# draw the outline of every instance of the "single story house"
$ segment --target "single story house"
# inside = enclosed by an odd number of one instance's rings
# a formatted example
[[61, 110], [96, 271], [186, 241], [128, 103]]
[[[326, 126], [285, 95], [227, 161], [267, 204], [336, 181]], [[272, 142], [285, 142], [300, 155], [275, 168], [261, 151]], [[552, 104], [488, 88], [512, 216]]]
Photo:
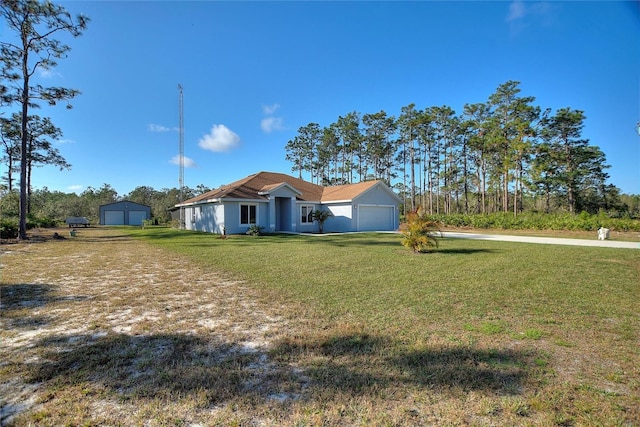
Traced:
[[323, 232], [382, 231], [395, 231], [399, 225], [399, 205], [403, 202], [383, 181], [369, 181], [353, 184], [323, 187], [285, 174], [269, 172], [260, 172], [210, 191], [176, 205], [181, 212], [185, 229], [222, 234], [244, 234], [251, 225], [261, 226], [267, 232], [319, 232], [319, 224], [313, 221], [311, 214], [314, 210], [326, 210], [333, 214], [324, 223]]
[[144, 205], [126, 200], [118, 202], [102, 205], [99, 208], [100, 225], [142, 225], [144, 220], [149, 220], [151, 217], [151, 210], [150, 206]]

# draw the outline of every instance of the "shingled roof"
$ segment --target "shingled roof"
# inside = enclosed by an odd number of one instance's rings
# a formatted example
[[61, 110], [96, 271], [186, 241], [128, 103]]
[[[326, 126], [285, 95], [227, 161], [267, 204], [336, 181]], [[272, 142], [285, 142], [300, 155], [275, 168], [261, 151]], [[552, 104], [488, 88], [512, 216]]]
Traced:
[[297, 190], [299, 200], [314, 202], [324, 202], [350, 200], [376, 185], [380, 181], [369, 181], [353, 184], [324, 187], [281, 173], [265, 172], [260, 172], [194, 197], [183, 202], [183, 204], [191, 204], [222, 199], [260, 199], [267, 200], [269, 191], [285, 184]]

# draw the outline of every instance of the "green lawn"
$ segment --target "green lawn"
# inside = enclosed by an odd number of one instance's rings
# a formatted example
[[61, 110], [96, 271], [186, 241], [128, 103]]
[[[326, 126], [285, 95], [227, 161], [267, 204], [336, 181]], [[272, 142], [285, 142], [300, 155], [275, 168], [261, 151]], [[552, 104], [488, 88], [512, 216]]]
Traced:
[[640, 421], [640, 250], [524, 244], [442, 238], [439, 248], [430, 254], [415, 254], [400, 245], [400, 236], [392, 234], [351, 234], [332, 236], [232, 236], [223, 240], [214, 235], [158, 228], [126, 231], [155, 245], [183, 254], [209, 269], [220, 270], [232, 277], [243, 279], [274, 304], [292, 307], [291, 317], [300, 319], [289, 336], [276, 342], [269, 354], [275, 361], [296, 365], [310, 378], [305, 391], [315, 398], [298, 402], [287, 408], [303, 426], [317, 422], [387, 425], [411, 423], [415, 414], [421, 422], [455, 425], [637, 425]]

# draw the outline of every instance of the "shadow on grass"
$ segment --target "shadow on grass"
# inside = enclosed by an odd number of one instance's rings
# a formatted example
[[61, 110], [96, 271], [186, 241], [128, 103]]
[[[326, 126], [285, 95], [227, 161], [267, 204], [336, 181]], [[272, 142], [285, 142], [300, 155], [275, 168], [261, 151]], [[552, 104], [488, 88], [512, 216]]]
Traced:
[[458, 254], [463, 255], [467, 254], [488, 253], [495, 253], [500, 251], [488, 249], [484, 249], [462, 248], [443, 248], [441, 247], [437, 249], [434, 249], [433, 253], [452, 254]]
[[41, 355], [36, 362], [24, 363], [20, 368], [27, 383], [50, 385], [55, 388], [94, 387], [111, 390], [121, 402], [133, 399], [185, 399], [205, 397], [204, 405], [219, 404], [236, 398], [263, 393], [265, 397], [276, 392], [256, 380], [256, 367], [261, 361], [261, 354], [254, 349], [248, 350], [238, 346], [194, 336], [177, 334], [164, 334], [145, 336], [133, 336], [113, 333], [91, 335], [60, 335], [40, 340], [35, 348]]
[[465, 347], [403, 351], [403, 345], [387, 338], [361, 334], [334, 336], [321, 340], [306, 341], [301, 337], [281, 341], [266, 354], [254, 349], [247, 351], [236, 345], [190, 335], [166, 334], [143, 336], [105, 333], [92, 335], [59, 335], [39, 341], [35, 348], [41, 355], [36, 362], [23, 363], [19, 370], [27, 382], [56, 388], [81, 389], [86, 392], [88, 386], [107, 391], [121, 400], [135, 403], [135, 399], [195, 399], [205, 407], [249, 398], [253, 401], [265, 401], [287, 389], [289, 398], [313, 400], [316, 393], [324, 399], [348, 395], [364, 395], [386, 389], [409, 386], [420, 388], [455, 388], [516, 395], [527, 381], [532, 355], [516, 351], [482, 350]]
[[5, 329], [20, 328], [37, 328], [45, 325], [49, 323], [51, 318], [47, 316], [35, 315], [30, 315], [30, 310], [37, 310], [48, 304], [66, 301], [83, 301], [89, 297], [81, 295], [77, 296], [71, 295], [59, 296], [54, 293], [59, 289], [55, 286], [42, 284], [12, 284], [0, 286], [0, 306]]
[[305, 372], [312, 380], [312, 387], [356, 394], [365, 394], [371, 391], [392, 387], [414, 386], [420, 388], [463, 389], [505, 394], [519, 394], [525, 384], [530, 380], [531, 372], [535, 366], [535, 355], [525, 352], [510, 350], [477, 349], [468, 347], [413, 349], [404, 349], [403, 345], [387, 338], [370, 336], [366, 334], [335, 336], [319, 342], [282, 341], [270, 352], [275, 359], [300, 364], [300, 358], [311, 361]]

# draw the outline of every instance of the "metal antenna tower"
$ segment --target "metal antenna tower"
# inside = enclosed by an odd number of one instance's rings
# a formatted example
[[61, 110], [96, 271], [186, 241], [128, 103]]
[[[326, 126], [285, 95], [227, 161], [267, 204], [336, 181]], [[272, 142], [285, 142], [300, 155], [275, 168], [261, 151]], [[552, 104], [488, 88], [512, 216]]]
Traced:
[[[181, 204], [184, 200], [184, 123], [183, 100], [183, 88], [181, 84], [178, 84], [179, 96], [179, 200]], [[180, 207], [180, 228], [183, 229], [185, 225], [184, 212], [184, 208]]]

